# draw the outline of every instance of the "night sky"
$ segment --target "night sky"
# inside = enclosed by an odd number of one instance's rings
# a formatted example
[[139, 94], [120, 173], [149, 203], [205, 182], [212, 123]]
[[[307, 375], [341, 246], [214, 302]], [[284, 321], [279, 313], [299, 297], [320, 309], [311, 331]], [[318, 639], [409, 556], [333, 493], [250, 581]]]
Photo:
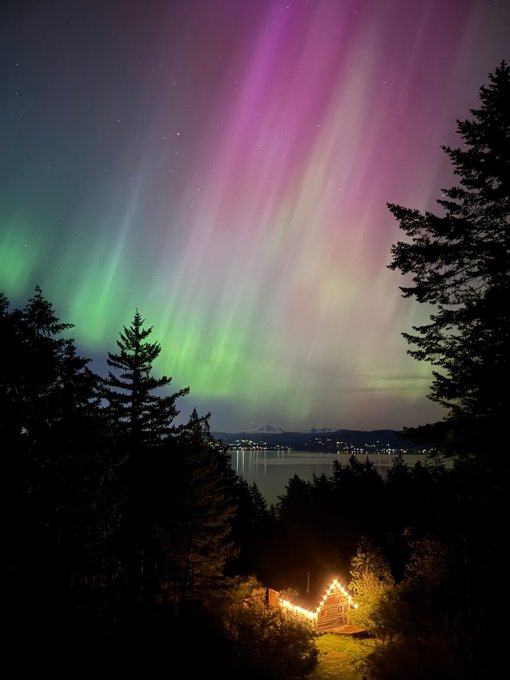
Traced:
[[443, 412], [425, 397], [430, 384], [430, 367], [410, 359], [401, 332], [426, 319], [430, 310], [400, 295], [401, 275], [388, 269], [391, 246], [401, 234], [385, 202], [438, 212], [435, 200], [455, 181], [442, 144], [459, 144], [455, 124], [477, 106], [479, 88], [502, 59], [509, 60], [510, 4], [507, 0], [253, 0], [3, 0], [0, 11], [0, 286], [14, 305], [24, 305], [38, 283], [62, 320], [72, 322], [79, 350], [103, 371], [106, 352], [115, 349], [116, 336], [138, 308], [164, 348], [157, 369], [173, 377], [173, 387], [190, 386], [190, 395], [179, 402], [184, 417], [195, 404], [201, 413], [210, 411], [212, 430], [251, 429], [267, 422], [288, 430], [323, 426], [355, 429], [400, 428], [438, 420]]

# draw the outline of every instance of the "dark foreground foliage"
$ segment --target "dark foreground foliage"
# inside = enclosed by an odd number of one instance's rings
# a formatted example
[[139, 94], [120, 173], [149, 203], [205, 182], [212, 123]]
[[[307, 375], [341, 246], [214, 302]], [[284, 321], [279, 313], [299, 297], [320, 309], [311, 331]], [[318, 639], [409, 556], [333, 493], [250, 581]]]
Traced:
[[471, 118], [457, 122], [457, 130], [461, 140], [460, 148], [443, 147], [459, 181], [457, 185], [443, 190], [443, 197], [437, 201], [440, 212], [435, 214], [390, 204], [389, 208], [407, 238], [393, 246], [391, 267], [412, 278], [412, 283], [401, 287], [404, 297], [414, 297], [418, 302], [431, 304], [434, 310], [428, 323], [413, 328], [413, 332], [403, 334], [411, 346], [409, 352], [415, 359], [428, 361], [436, 367], [430, 398], [447, 408], [447, 418], [438, 426], [442, 446], [451, 453], [488, 458], [492, 466], [497, 465], [507, 428], [509, 397], [507, 382], [510, 347], [510, 315], [508, 302], [510, 293], [510, 67], [503, 61], [489, 77], [488, 83], [480, 88], [480, 107], [471, 111]]
[[3, 491], [9, 518], [4, 539], [5, 577], [3, 607], [6, 659], [18, 676], [34, 673], [62, 677], [166, 672], [171, 676], [179, 667], [193, 676], [219, 675], [224, 678], [303, 678], [316, 661], [312, 632], [257, 603], [251, 595], [255, 585], [241, 584], [235, 574], [248, 574], [252, 568], [262, 529], [270, 520], [260, 492], [236, 477], [225, 448], [210, 435], [208, 419], [193, 409], [188, 421], [176, 427], [177, 401], [188, 389], [169, 394], [161, 393], [171, 379], [153, 375], [153, 363], [161, 351], [138, 311], [120, 334], [117, 353], [109, 353], [110, 374], [106, 380], [94, 374], [78, 355], [73, 340], [64, 336], [71, 326], [60, 321], [38, 287], [24, 309], [11, 309], [5, 296], [0, 296], [0, 333], [8, 350], [0, 358], [0, 439], [4, 456]]

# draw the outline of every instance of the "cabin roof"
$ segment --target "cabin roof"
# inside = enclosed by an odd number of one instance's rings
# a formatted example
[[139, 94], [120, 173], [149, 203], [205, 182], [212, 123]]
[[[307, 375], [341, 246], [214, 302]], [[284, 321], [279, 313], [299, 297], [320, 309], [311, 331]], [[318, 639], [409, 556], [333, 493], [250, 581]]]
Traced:
[[338, 593], [344, 596], [350, 606], [356, 607], [351, 595], [336, 577], [330, 583], [328, 588], [319, 600], [314, 599], [313, 603], [309, 597], [296, 597], [291, 600], [282, 600], [282, 604], [290, 608], [300, 610], [305, 616], [316, 617], [322, 608], [327, 605], [329, 598]]

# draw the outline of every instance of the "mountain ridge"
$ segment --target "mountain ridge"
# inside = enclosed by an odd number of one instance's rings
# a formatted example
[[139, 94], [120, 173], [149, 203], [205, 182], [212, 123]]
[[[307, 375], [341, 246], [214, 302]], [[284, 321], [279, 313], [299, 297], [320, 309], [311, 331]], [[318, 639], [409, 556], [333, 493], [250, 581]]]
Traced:
[[415, 451], [430, 448], [426, 445], [413, 442], [403, 437], [400, 431], [391, 429], [361, 430], [338, 429], [330, 431], [318, 430], [313, 428], [308, 431], [288, 431], [260, 430], [229, 432], [211, 432], [214, 438], [222, 441], [226, 444], [231, 444], [243, 440], [250, 440], [256, 443], [264, 444], [268, 448], [288, 447], [297, 450], [335, 451], [341, 449], [364, 448], [378, 451], [385, 450], [402, 450]]

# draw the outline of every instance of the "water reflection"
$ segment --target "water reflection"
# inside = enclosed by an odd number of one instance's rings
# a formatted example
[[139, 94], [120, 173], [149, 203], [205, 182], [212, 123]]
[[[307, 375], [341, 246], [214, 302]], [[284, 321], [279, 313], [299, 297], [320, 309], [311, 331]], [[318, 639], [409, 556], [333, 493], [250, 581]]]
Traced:
[[[314, 476], [324, 475], [329, 476], [333, 473], [333, 461], [337, 461], [346, 466], [352, 453], [339, 453], [309, 452], [281, 450], [257, 450], [237, 449], [232, 451], [231, 458], [232, 465], [238, 474], [249, 483], [256, 483], [258, 487], [268, 504], [277, 504], [279, 496], [283, 495], [289, 479], [295, 475], [306, 481], [312, 481]], [[395, 460], [396, 453], [367, 453], [354, 454], [360, 462], [364, 462], [368, 458], [378, 472], [384, 476]], [[427, 458], [422, 454], [405, 454], [404, 461], [411, 469], [418, 460], [424, 462]]]

